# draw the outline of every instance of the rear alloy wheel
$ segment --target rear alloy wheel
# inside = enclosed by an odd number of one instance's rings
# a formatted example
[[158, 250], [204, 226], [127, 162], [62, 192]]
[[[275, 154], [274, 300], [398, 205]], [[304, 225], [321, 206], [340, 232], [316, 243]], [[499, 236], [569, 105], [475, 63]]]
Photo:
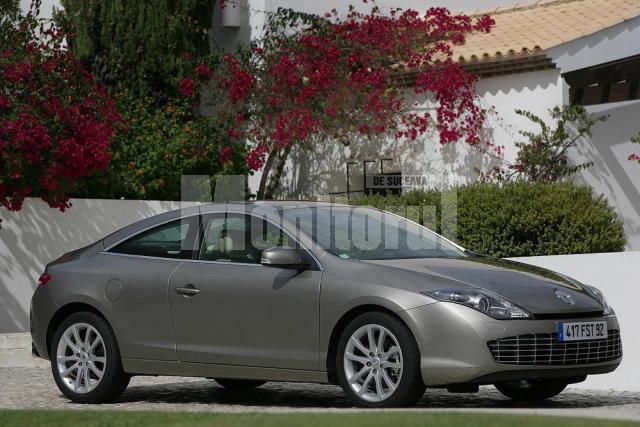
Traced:
[[129, 383], [130, 377], [123, 372], [118, 347], [112, 330], [105, 320], [93, 313], [82, 312], [73, 314], [62, 323], [55, 334], [51, 350], [51, 364], [53, 376], [60, 391], [68, 398], [77, 403], [97, 403], [108, 402], [122, 393]]
[[259, 387], [265, 384], [267, 381], [257, 380], [233, 379], [215, 379], [216, 382], [225, 388], [231, 390], [242, 390]]
[[425, 389], [421, 376], [419, 351], [415, 340], [408, 329], [403, 323], [391, 316], [383, 313], [367, 313], [358, 317], [351, 322], [342, 335], [338, 348], [337, 368], [339, 381], [348, 397], [357, 405], [365, 407], [384, 407], [405, 406], [413, 404], [421, 397]]
[[495, 384], [496, 389], [506, 396], [514, 400], [521, 401], [539, 401], [551, 398], [559, 394], [565, 389], [568, 384], [564, 380], [544, 379], [532, 379], [530, 380], [523, 380], [499, 383]]

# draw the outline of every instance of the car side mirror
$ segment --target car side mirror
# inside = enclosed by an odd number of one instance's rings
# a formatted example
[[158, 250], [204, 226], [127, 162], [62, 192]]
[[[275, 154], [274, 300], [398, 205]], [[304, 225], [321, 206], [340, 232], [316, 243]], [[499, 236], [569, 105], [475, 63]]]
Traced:
[[263, 251], [261, 257], [261, 263], [263, 266], [287, 269], [303, 270], [309, 267], [309, 262], [304, 261], [296, 249], [281, 247], [273, 247]]

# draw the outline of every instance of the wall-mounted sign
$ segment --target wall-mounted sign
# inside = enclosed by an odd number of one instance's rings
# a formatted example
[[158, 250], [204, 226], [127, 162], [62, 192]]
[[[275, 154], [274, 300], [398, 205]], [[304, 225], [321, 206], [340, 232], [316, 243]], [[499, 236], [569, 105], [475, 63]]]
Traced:
[[386, 174], [366, 175], [365, 187], [368, 189], [401, 189], [403, 186], [403, 176], [399, 173], [390, 173]]
[[380, 190], [390, 190], [406, 188], [428, 188], [431, 182], [428, 175], [402, 175], [400, 171], [396, 173], [390, 173], [370, 175], [366, 175], [365, 188], [371, 190], [377, 189]]

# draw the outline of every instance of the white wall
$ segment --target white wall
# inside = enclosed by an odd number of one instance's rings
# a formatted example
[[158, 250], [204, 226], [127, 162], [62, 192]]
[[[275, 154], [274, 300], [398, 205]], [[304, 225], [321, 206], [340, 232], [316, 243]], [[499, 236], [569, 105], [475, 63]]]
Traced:
[[565, 99], [565, 91], [559, 69], [549, 69], [545, 70], [505, 75], [480, 79], [476, 85], [476, 91], [486, 109], [494, 108], [495, 113], [488, 116], [487, 125], [492, 131], [492, 140], [494, 144], [505, 146], [505, 159], [513, 160], [516, 154], [514, 142], [524, 140], [518, 132], [531, 130], [538, 131], [539, 127], [527, 119], [515, 113], [516, 108], [532, 112], [545, 120], [550, 120], [549, 109], [563, 104]]
[[569, 159], [575, 163], [593, 161], [594, 165], [580, 173], [577, 180], [591, 186], [597, 194], [603, 194], [614, 208], [624, 223], [625, 233], [627, 237], [627, 249], [632, 250], [640, 250], [640, 165], [636, 162], [629, 161], [628, 156], [633, 153], [640, 153], [640, 145], [630, 143], [630, 139], [640, 133], [640, 100], [624, 102], [603, 104], [586, 107], [589, 112], [596, 115], [605, 115], [610, 116], [606, 122], [598, 124], [594, 129], [592, 138], [581, 142], [577, 148], [569, 153]]
[[547, 268], [562, 273], [588, 285], [596, 286], [603, 291], [609, 303], [614, 309], [621, 325], [621, 331], [623, 343], [623, 362], [617, 370], [610, 374], [591, 376], [583, 383], [570, 386], [572, 387], [599, 389], [611, 389], [633, 391], [640, 391], [640, 370], [637, 365], [640, 360], [640, 334], [636, 329], [640, 323], [640, 309], [637, 296], [640, 291], [638, 279], [637, 268], [640, 263], [640, 252], [624, 252], [618, 253], [553, 256], [515, 258], [515, 260]]
[[50, 208], [38, 199], [28, 198], [21, 212], [15, 213], [0, 209], [0, 295], [0, 333], [29, 331], [29, 303], [38, 279], [46, 264], [67, 252], [88, 245], [113, 232], [138, 220], [163, 212], [180, 208], [180, 202], [133, 201], [77, 199], [72, 200], [72, 207], [64, 213]]

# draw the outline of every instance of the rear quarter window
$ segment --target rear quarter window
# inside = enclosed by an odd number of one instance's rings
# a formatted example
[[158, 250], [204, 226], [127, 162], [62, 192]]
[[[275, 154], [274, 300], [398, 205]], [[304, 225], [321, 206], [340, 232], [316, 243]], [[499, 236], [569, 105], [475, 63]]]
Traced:
[[195, 228], [195, 220], [190, 218], [178, 220], [162, 225], [141, 233], [119, 244], [108, 251], [113, 253], [142, 256], [183, 259], [189, 259], [193, 257], [193, 252]]

